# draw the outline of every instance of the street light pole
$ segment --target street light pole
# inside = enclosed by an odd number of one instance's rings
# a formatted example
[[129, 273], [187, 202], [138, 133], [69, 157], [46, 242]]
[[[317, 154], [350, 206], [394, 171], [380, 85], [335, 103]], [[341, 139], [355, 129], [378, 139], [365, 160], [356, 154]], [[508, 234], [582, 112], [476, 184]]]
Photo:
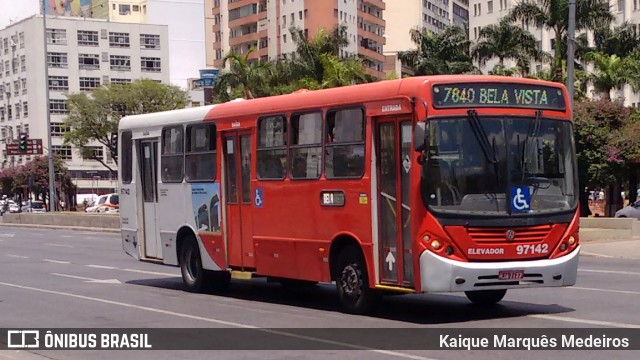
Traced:
[[49, 104], [48, 60], [47, 52], [48, 53], [47, 31], [46, 20], [46, 11], [45, 0], [42, 0], [43, 33], [44, 43], [44, 55], [45, 77], [45, 102], [47, 130], [48, 155], [49, 171], [49, 207], [51, 212], [56, 211], [55, 173], [54, 168], [54, 156], [52, 147], [51, 122]]
[[574, 66], [575, 44], [575, 14], [576, 0], [568, 0], [568, 10], [569, 12], [567, 36], [567, 85], [569, 97], [570, 104], [570, 108], [573, 109], [574, 89]]

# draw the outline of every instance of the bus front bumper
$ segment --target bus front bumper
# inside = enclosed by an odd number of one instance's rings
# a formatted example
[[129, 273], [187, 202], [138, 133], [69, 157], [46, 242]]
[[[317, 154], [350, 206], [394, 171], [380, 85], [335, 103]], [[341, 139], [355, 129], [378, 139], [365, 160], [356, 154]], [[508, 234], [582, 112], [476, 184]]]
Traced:
[[[504, 289], [538, 287], [549, 287], [570, 286], [576, 284], [580, 245], [574, 251], [560, 258], [540, 260], [500, 262], [474, 263], [455, 261], [436, 255], [429, 251], [425, 251], [421, 254], [420, 259], [421, 291], [426, 292], [457, 292], [479, 290]], [[499, 271], [524, 270], [524, 279], [516, 280], [498, 280]]]

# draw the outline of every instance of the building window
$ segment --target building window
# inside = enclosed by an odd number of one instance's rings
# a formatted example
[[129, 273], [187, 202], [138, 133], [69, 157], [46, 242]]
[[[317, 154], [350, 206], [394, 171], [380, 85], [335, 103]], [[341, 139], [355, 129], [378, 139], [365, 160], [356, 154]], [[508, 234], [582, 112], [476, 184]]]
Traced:
[[129, 71], [131, 68], [131, 63], [130, 56], [114, 55], [110, 55], [110, 68], [111, 70], [122, 71]]
[[20, 95], [20, 82], [19, 80], [15, 80], [13, 83], [14, 87], [14, 96], [16, 96], [16, 97]]
[[54, 155], [59, 158], [63, 160], [68, 161], [72, 160], [72, 151], [71, 146], [59, 146], [53, 145], [52, 148]]
[[625, 0], [618, 0], [618, 12], [624, 12], [625, 4]]
[[10, 76], [11, 74], [11, 62], [8, 60], [5, 61], [5, 66], [4, 66], [6, 71], [5, 74], [6, 76]]
[[89, 46], [98, 46], [99, 44], [98, 33], [97, 31], [90, 31], [78, 30], [78, 31], [77, 35], [78, 45]]
[[25, 72], [26, 70], [26, 55], [21, 55], [20, 58], [20, 62], [21, 72]]
[[22, 103], [23, 113], [23, 115], [25, 118], [28, 117], [28, 101], [27, 103], [26, 101]]
[[[21, 117], [21, 105], [22, 104], [18, 103], [14, 105], [15, 109], [16, 119], [20, 119]], [[19, 133], [19, 130], [16, 131]]]
[[26, 78], [22, 78], [21, 80], [22, 90], [22, 95], [27, 94], [27, 80]]
[[24, 32], [20, 32], [19, 35], [19, 46], [20, 48], [24, 48], [25, 45]]
[[50, 53], [47, 53], [47, 62], [49, 67], [56, 68], [67, 68], [68, 64], [67, 53], [48, 52]]
[[111, 84], [128, 84], [132, 82], [132, 80], [131, 79], [117, 78], [112, 78], [110, 81]]
[[100, 86], [100, 78], [96, 77], [80, 77], [80, 90], [83, 91], [88, 91], [96, 88]]
[[291, 118], [291, 135], [290, 156], [291, 160], [290, 165], [290, 170], [291, 178], [296, 179], [315, 179], [319, 178], [321, 172], [322, 156], [322, 114], [319, 112], [296, 115]]
[[160, 35], [148, 34], [141, 34], [140, 37], [140, 48], [143, 49], [160, 49]]
[[68, 112], [67, 102], [65, 100], [51, 99], [49, 103], [49, 109], [51, 114], [67, 114]]
[[47, 29], [47, 44], [66, 45], [67, 43], [66, 34], [66, 30], [64, 29]]
[[130, 15], [131, 11], [131, 6], [127, 4], [119, 4], [119, 15]]
[[52, 137], [63, 137], [65, 133], [70, 131], [71, 130], [69, 126], [64, 125], [64, 123], [53, 123], [52, 121], [51, 126], [51, 133]]
[[216, 174], [216, 131], [215, 124], [200, 124], [187, 126], [186, 131], [185, 177], [187, 181], [214, 181]]
[[487, 13], [492, 13], [493, 11], [493, 1], [488, 1], [487, 6]]
[[163, 149], [161, 157], [161, 178], [163, 182], [182, 182], [184, 166], [183, 165], [184, 158], [183, 155], [184, 149], [183, 142], [184, 144], [183, 126], [175, 126], [162, 129], [162, 149]]
[[101, 146], [86, 146], [85, 148], [87, 152], [85, 153], [88, 154], [88, 158], [83, 156], [83, 159], [90, 160], [104, 160], [104, 148]]
[[97, 54], [79, 54], [79, 68], [82, 69], [99, 69], [100, 67], [100, 62], [99, 55]]
[[141, 67], [142, 71], [151, 72], [160, 72], [161, 70], [161, 62], [160, 58], [150, 57], [141, 57]]
[[128, 48], [130, 45], [129, 34], [127, 33], [121, 33], [109, 32], [109, 43], [110, 47], [119, 47]]

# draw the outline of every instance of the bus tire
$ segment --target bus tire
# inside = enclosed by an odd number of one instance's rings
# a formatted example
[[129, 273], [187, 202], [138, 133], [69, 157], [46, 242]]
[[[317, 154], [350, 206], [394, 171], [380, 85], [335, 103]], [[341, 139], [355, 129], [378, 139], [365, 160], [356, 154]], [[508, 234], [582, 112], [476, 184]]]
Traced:
[[202, 266], [202, 259], [196, 239], [192, 236], [185, 238], [181, 248], [180, 261], [180, 265], [183, 282], [189, 292], [199, 293], [213, 291], [219, 291], [224, 289], [230, 284], [231, 274], [227, 271], [215, 271], [205, 270]]
[[505, 295], [507, 291], [505, 288], [500, 290], [489, 290], [473, 291], [469, 291], [465, 292], [465, 294], [469, 300], [475, 304], [483, 306], [488, 306], [496, 304], [502, 300]]
[[360, 315], [369, 313], [373, 311], [379, 300], [379, 295], [369, 287], [369, 281], [366, 267], [364, 259], [358, 248], [354, 246], [348, 246], [339, 253], [336, 263], [336, 284], [340, 306], [345, 313], [356, 314]]

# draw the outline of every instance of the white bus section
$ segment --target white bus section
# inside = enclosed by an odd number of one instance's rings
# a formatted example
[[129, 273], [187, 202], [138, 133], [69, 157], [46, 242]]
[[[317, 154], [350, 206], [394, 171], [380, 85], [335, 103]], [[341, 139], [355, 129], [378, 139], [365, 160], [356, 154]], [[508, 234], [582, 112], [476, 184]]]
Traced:
[[[206, 106], [148, 114], [128, 116], [120, 120], [118, 134], [118, 149], [120, 172], [119, 180], [120, 196], [120, 211], [122, 242], [124, 252], [139, 260], [152, 261], [169, 265], [178, 265], [176, 235], [181, 228], [189, 228], [196, 237], [202, 256], [202, 264], [205, 269], [218, 270], [219, 268], [207, 254], [199, 238], [192, 200], [192, 187], [217, 188], [219, 200], [219, 181], [206, 183], [190, 183], [183, 180], [179, 182], [167, 183], [161, 181], [162, 166], [161, 161], [162, 128], [169, 126], [199, 124], [203, 123], [207, 114], [215, 105]], [[123, 133], [131, 131], [131, 182], [124, 182], [122, 174], [123, 165]], [[219, 206], [219, 212], [224, 208]], [[220, 179], [220, 173], [216, 177]]]

